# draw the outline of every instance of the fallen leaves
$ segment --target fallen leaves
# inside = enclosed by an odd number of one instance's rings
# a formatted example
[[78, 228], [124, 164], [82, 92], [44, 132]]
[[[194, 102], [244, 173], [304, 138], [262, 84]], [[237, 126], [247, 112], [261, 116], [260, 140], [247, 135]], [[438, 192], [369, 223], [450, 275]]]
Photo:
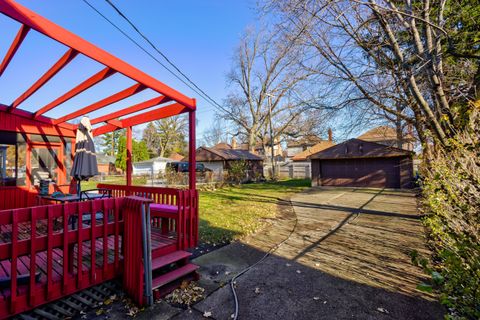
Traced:
[[127, 298], [123, 300], [125, 309], [126, 309], [126, 315], [131, 317], [135, 317], [139, 312], [143, 311], [143, 307], [142, 309], [138, 308], [138, 307], [131, 299]]
[[180, 287], [176, 289], [165, 297], [165, 300], [170, 303], [190, 306], [196, 302], [200, 301], [204, 295], [204, 288], [198, 286], [193, 282], [183, 281]]

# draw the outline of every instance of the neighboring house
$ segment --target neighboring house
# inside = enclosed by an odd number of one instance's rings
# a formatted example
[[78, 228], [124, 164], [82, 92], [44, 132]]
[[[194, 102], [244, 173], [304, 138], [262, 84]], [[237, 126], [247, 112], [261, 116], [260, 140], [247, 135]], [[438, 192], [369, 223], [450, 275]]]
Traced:
[[[254, 148], [254, 153], [261, 157], [265, 160], [270, 161], [271, 155], [271, 145], [270, 141], [266, 141], [265, 146], [260, 142], [257, 142]], [[276, 161], [282, 161], [284, 158], [284, 152], [280, 142], [276, 139], [273, 146], [274, 154]], [[249, 150], [248, 144], [243, 144], [237, 145], [234, 137], [232, 140], [232, 146], [231, 144], [232, 149], [245, 150]]]
[[[310, 135], [297, 140], [291, 140], [287, 142], [287, 156], [286, 160], [291, 161], [294, 156], [302, 152], [303, 152], [319, 143], [323, 142], [324, 140], [314, 135]], [[331, 130], [329, 130], [329, 140], [331, 140]]]
[[334, 145], [333, 141], [329, 140], [323, 140], [310, 148], [295, 155], [291, 157], [290, 161], [280, 165], [279, 169], [279, 173], [281, 177], [290, 178], [311, 178], [311, 165], [310, 160], [308, 157], [314, 154], [330, 147]]
[[184, 156], [180, 154], [176, 153], [172, 153], [174, 154], [171, 154], [168, 158], [174, 161], [179, 162], [177, 161], [182, 161], [183, 158], [184, 160]]
[[413, 185], [413, 152], [373, 142], [369, 142], [357, 139], [351, 139], [321, 151], [310, 156], [312, 172], [312, 186], [331, 186], [354, 187], [397, 188], [411, 188]]
[[97, 154], [96, 157], [97, 157], [97, 161], [98, 171], [100, 175], [106, 175], [115, 174], [117, 170], [116, 171], [115, 162], [116, 158], [115, 156], [111, 156], [104, 154]]
[[394, 127], [384, 125], [376, 127], [368, 131], [357, 137], [360, 140], [379, 143], [388, 146], [397, 148], [401, 146], [402, 149], [410, 151], [413, 151], [415, 139], [412, 133], [405, 134], [399, 143], [396, 130]]
[[133, 169], [133, 175], [145, 175], [156, 176], [161, 173], [165, 173], [166, 164], [173, 161], [172, 159], [163, 157], [158, 157], [147, 160], [132, 163]]
[[259, 175], [263, 175], [263, 159], [259, 156], [252, 153], [246, 150], [233, 149], [229, 144], [221, 143], [211, 148], [205, 146], [199, 147], [196, 151], [196, 161], [199, 163], [203, 163], [205, 167], [213, 171], [217, 176], [223, 175], [224, 171], [228, 171], [232, 163], [236, 161], [246, 161], [248, 168], [248, 178], [252, 179]]

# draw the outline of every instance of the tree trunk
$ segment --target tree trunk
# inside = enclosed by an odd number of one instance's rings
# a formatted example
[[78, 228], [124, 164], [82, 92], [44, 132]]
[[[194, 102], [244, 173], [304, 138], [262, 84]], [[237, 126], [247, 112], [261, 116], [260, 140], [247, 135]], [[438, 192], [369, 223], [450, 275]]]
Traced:
[[252, 127], [252, 128], [248, 133], [248, 144], [249, 152], [256, 153], [255, 150], [255, 149], [257, 138], [256, 130]]
[[111, 156], [114, 156], [115, 154], [115, 145], [114, 132], [112, 132], [112, 145]]
[[[396, 117], [395, 126], [396, 128], [397, 148], [403, 149], [404, 140], [402, 126], [402, 120], [400, 116], [398, 114]], [[400, 114], [402, 110], [402, 109], [398, 102], [396, 105], [396, 111]]]

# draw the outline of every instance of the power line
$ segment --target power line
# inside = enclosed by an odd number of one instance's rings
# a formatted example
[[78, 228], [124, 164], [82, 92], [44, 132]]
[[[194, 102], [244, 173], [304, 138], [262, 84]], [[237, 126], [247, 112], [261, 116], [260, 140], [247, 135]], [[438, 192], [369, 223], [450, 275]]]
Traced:
[[215, 108], [224, 111], [224, 108], [219, 104], [189, 78], [170, 60], [144, 35], [140, 31], [114, 4], [107, 0], [106, 2], [115, 9], [115, 10], [122, 18], [126, 20], [135, 31], [140, 34], [140, 36], [152, 46], [157, 53], [158, 53], [184, 77], [190, 84], [188, 83], [152, 54], [111, 20], [103, 14], [94, 6], [86, 0], [83, 0], [87, 5], [126, 37], [155, 61], [160, 64], [163, 68], [184, 84], [197, 94], [206, 100], [210, 104]]
[[85, 3], [98, 14], [108, 22], [138, 47], [154, 60], [158, 63], [166, 70], [175, 77], [199, 95], [203, 97], [203, 95], [193, 88], [186, 82], [159, 60], [154, 56], [135, 40], [114, 23], [107, 17], [104, 15], [91, 4], [88, 1], [84, 0], [82, 1]]
[[159, 49], [155, 45], [155, 44], [146, 37], [139, 29], [118, 7], [114, 5], [112, 1], [108, 0], [104, 0], [131, 26], [157, 53], [158, 53], [176, 70], [189, 82], [215, 104], [220, 107], [222, 107], [204, 91], [184, 73]]
[[[99, 15], [122, 34], [150, 57], [154, 60], [159, 64], [172, 75], [193, 91], [197, 94], [203, 98], [210, 104], [214, 107], [224, 112], [224, 108], [220, 105], [202, 90], [200, 89], [195, 89], [196, 85], [193, 87], [169, 68], [156, 57], [130, 36], [118, 26], [111, 20], [102, 13], [89, 2], [86, 0], [81, 0], [86, 4]], [[187, 80], [191, 81], [190, 79]]]

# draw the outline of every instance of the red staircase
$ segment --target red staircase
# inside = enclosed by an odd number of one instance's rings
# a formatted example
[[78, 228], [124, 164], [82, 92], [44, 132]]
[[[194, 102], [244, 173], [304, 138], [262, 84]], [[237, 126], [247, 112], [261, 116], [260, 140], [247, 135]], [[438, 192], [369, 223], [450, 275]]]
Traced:
[[[152, 259], [152, 287], [153, 288], [155, 300], [167, 294], [179, 286], [183, 280], [198, 280], [198, 275], [196, 271], [199, 267], [194, 264], [189, 262], [189, 260], [191, 253], [179, 250], [166, 255], [165, 255]], [[152, 250], [152, 256], [154, 256], [154, 250]]]
[[124, 231], [125, 237], [123, 285], [126, 292], [140, 305], [152, 305], [155, 298], [160, 298], [180, 286], [183, 280], [198, 280], [197, 266], [189, 262], [191, 254], [183, 250], [182, 244], [183, 235], [178, 232], [179, 228], [175, 228], [177, 232], [165, 230], [162, 226], [152, 225], [152, 219], [150, 213], [151, 198], [129, 197], [125, 203], [124, 218], [126, 227]]

